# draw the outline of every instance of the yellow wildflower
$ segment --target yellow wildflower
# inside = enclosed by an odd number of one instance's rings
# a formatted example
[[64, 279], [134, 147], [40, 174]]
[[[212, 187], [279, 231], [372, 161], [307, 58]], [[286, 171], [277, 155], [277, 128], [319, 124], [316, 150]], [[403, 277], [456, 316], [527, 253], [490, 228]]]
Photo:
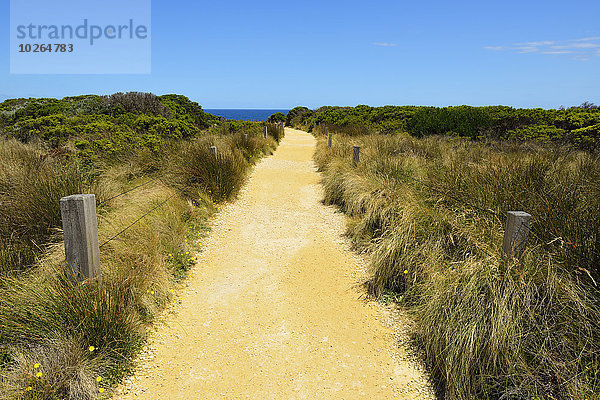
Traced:
[[36, 377], [40, 378], [40, 376], [41, 378], [43, 374], [42, 373], [42, 372], [38, 372], [36, 375]]
[[408, 274], [409, 271], [408, 270], [404, 270], [404, 274]]
[[99, 388], [99, 393], [103, 393], [105, 389], [103, 388]]
[[31, 385], [30, 387], [29, 385], [26, 389], [26, 391], [31, 391], [32, 389]]
[[153, 291], [149, 292], [153, 295], [156, 293]]
[[39, 363], [35, 363], [34, 365], [34, 369], [35, 367], [36, 369], [40, 367], [40, 364]]
[[95, 347], [93, 346], [91, 346], [87, 349], [91, 352], [93, 352], [95, 349]]
[[99, 375], [96, 379], [97, 382], [101, 382], [102, 379]]

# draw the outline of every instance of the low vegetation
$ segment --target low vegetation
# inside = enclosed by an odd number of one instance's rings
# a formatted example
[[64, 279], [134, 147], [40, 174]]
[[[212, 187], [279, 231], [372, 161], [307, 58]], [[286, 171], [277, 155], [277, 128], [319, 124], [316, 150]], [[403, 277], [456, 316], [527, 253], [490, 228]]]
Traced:
[[362, 105], [351, 107], [322, 107], [316, 110], [311, 110], [305, 107], [294, 108], [286, 115], [286, 125], [291, 126], [298, 126], [311, 131], [317, 123], [329, 127], [332, 132], [343, 132], [349, 135], [360, 135], [372, 133], [408, 133], [416, 137], [432, 135], [446, 135], [466, 137], [474, 139], [490, 138], [494, 139], [533, 140], [543, 142], [554, 142], [591, 150], [596, 149], [600, 140], [600, 108], [587, 102], [577, 107], [563, 108], [556, 110], [534, 109], [517, 109], [505, 106], [474, 107], [468, 106], [444, 107], [393, 106], [373, 107]]
[[[193, 253], [200, 248], [208, 217], [215, 212], [217, 204], [235, 197], [253, 163], [274, 150], [282, 134], [263, 138], [264, 124], [217, 120], [183, 96], [129, 93], [109, 96], [84, 96], [59, 100], [49, 99], [10, 100], [0, 105], [0, 126], [3, 131], [0, 146], [0, 399], [91, 399], [108, 396], [111, 388], [131, 370], [133, 358], [144, 342], [148, 325], [165, 305], [176, 300], [175, 290], [194, 262]], [[65, 277], [66, 268], [61, 240], [59, 198], [76, 193], [95, 193], [97, 197], [102, 276], [77, 285]], [[210, 146], [217, 146], [217, 158], [210, 150]], [[115, 195], [139, 187], [114, 199]]]
[[[512, 141], [472, 140], [453, 136], [363, 135], [335, 134], [333, 148], [329, 149], [321, 136], [315, 158], [323, 176], [326, 203], [336, 205], [350, 216], [348, 234], [356, 248], [370, 253], [372, 278], [368, 284], [371, 293], [380, 298], [396, 301], [414, 316], [414, 337], [442, 393], [449, 399], [597, 399], [600, 392], [600, 224], [600, 162], [598, 154], [575, 150], [571, 147]], [[526, 252], [520, 260], [508, 260], [501, 257], [504, 222], [508, 210], [523, 210], [532, 214], [532, 228]], [[358, 167], [352, 167], [352, 144], [361, 146], [361, 158]], [[316, 112], [321, 119], [330, 114]]]

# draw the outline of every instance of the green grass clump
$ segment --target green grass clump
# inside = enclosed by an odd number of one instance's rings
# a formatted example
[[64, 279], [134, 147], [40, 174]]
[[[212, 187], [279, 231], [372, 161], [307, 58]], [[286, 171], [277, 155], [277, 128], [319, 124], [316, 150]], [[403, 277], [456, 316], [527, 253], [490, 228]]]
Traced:
[[267, 135], [273, 137], [276, 142], [279, 143], [283, 138], [285, 134], [283, 130], [277, 127], [277, 125], [273, 124], [267, 124]]
[[0, 275], [21, 271], [35, 262], [35, 250], [57, 237], [56, 227], [61, 225], [59, 202], [60, 198], [71, 194], [83, 192], [85, 178], [76, 165], [58, 157], [54, 157], [35, 145], [27, 146], [14, 140], [4, 140], [0, 138]]
[[[194, 245], [183, 238], [190, 234], [190, 220], [195, 218], [196, 208], [186, 201], [174, 198], [101, 250], [102, 277], [75, 285], [65, 274], [66, 267], [62, 261], [62, 245], [44, 258], [39, 268], [17, 277], [4, 279], [0, 288], [0, 351], [6, 358], [0, 376], [4, 383], [0, 398], [16, 398], [27, 393], [27, 387], [31, 386], [31, 365], [40, 363], [43, 379], [34, 380], [33, 390], [38, 398], [96, 398], [100, 387], [107, 389], [131, 371], [133, 358], [145, 340], [146, 327], [173, 296], [170, 290], [181, 276], [180, 267], [168, 254], [176, 248], [187, 253], [186, 269], [192, 264], [190, 260]], [[123, 201], [119, 209], [99, 218], [101, 241], [126, 227], [142, 212], [156, 205], [159, 200], [173, 194], [172, 190], [159, 184]], [[99, 387], [95, 380], [100, 375], [103, 384]]]
[[[276, 147], [276, 143], [271, 139], [264, 139], [256, 135], [248, 136], [248, 142], [244, 141], [242, 134], [237, 134], [226, 136], [216, 136], [208, 135], [193, 141], [186, 143], [173, 153], [174, 165], [172, 181], [177, 189], [189, 199], [196, 199], [200, 193], [206, 193], [214, 200], [218, 202], [230, 199], [236, 194], [241, 187], [250, 167], [259, 157], [269, 153]], [[217, 157], [211, 151], [211, 146], [217, 146]]]
[[[456, 399], [596, 399], [600, 391], [600, 293], [596, 285], [600, 280], [599, 260], [600, 254], [600, 188], [597, 183], [600, 171], [598, 155], [558, 147], [500, 142], [477, 142], [445, 137], [412, 138], [406, 135], [350, 137], [336, 135], [334, 149], [328, 149], [324, 140], [320, 140], [315, 159], [323, 175], [326, 203], [337, 205], [351, 216], [348, 233], [356, 247], [370, 251], [372, 258], [370, 289], [374, 295], [398, 299], [414, 316], [414, 338], [424, 351], [425, 360], [447, 398]], [[500, 254], [505, 216], [508, 210], [523, 210], [533, 214], [532, 229], [527, 249], [521, 260], [504, 260]], [[361, 161], [355, 169], [351, 164], [353, 144], [361, 146]]]

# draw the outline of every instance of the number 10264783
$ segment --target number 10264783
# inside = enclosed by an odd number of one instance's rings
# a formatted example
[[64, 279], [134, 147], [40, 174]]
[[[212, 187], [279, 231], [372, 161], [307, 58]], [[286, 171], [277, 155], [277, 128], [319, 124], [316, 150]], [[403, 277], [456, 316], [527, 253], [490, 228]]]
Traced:
[[64, 44], [58, 43], [56, 44], [19, 44], [19, 52], [22, 53], [72, 53], [74, 50], [74, 44]]

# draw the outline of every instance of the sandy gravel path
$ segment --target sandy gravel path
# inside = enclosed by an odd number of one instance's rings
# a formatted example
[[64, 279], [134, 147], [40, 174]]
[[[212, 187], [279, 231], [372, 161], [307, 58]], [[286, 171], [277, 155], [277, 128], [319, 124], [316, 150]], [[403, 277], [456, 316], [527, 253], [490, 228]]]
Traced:
[[223, 208], [213, 224], [213, 228], [174, 313], [167, 315], [152, 335], [147, 351], [141, 356], [139, 370], [115, 395], [119, 399], [433, 399], [423, 372], [405, 357], [405, 350], [397, 339], [399, 333], [389, 326], [390, 315], [377, 304], [360, 299], [365, 294], [358, 284], [364, 276], [361, 260], [348, 250], [342, 238], [345, 224], [344, 216], [321, 203], [322, 193], [312, 159], [316, 141], [310, 134], [286, 128], [286, 136], [274, 156], [265, 159], [256, 166], [239, 199]]

